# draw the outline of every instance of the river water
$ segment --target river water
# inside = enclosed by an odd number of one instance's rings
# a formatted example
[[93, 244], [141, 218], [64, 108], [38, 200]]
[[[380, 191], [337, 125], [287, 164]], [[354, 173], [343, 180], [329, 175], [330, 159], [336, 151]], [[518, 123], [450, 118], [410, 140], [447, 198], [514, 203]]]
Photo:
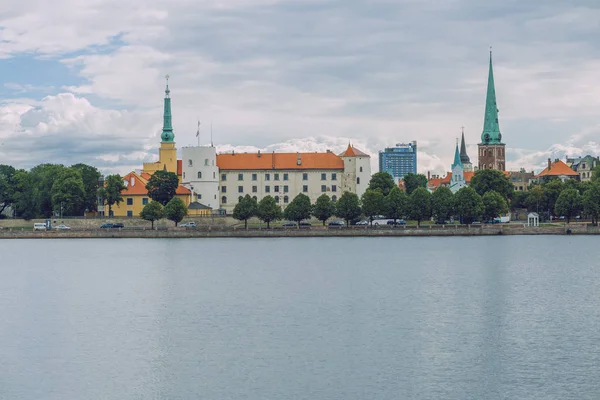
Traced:
[[600, 269], [596, 237], [555, 236], [507, 237], [423, 238], [168, 239], [0, 240], [0, 399], [217, 399], [347, 399], [600, 399]]

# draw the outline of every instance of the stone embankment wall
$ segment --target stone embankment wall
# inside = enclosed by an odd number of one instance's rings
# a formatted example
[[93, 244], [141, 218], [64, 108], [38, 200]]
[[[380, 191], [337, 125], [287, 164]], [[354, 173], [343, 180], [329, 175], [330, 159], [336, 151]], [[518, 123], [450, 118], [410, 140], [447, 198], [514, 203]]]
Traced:
[[213, 237], [224, 238], [291, 237], [411, 237], [434, 236], [485, 236], [508, 235], [551, 235], [574, 234], [600, 234], [600, 228], [583, 225], [565, 226], [551, 226], [534, 228], [512, 225], [493, 225], [491, 226], [472, 226], [468, 227], [446, 226], [440, 227], [380, 228], [337, 228], [317, 227], [297, 229], [252, 229], [246, 230], [221, 227], [204, 227], [200, 229], [193, 229], [177, 228], [153, 230], [147, 229], [87, 229], [64, 231], [36, 231], [21, 229], [0, 229], [0, 238], [46, 238], [50, 239], [71, 238], [205, 238]]

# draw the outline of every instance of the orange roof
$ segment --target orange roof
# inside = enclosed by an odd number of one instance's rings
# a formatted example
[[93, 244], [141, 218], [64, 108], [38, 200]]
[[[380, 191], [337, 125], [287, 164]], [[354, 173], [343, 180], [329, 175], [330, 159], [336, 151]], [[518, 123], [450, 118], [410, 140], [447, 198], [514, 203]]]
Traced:
[[177, 160], [177, 175], [180, 176], [182, 175], [182, 160]]
[[[143, 195], [147, 196], [148, 192], [146, 186], [151, 175], [147, 173], [143, 173], [140, 175], [132, 171], [123, 177], [123, 181], [127, 181], [127, 188], [122, 191], [122, 195], [128, 195], [126, 196], [137, 195]], [[191, 191], [183, 186], [179, 185], [176, 190], [176, 195], [190, 195]]]
[[338, 156], [343, 157], [351, 157], [364, 156], [369, 157], [369, 155], [363, 152], [349, 144], [348, 147], [345, 152], [342, 153]]
[[564, 163], [562, 160], [557, 160], [551, 163], [550, 169], [547, 167], [535, 177], [552, 176], [578, 176], [580, 175]]
[[[434, 178], [429, 180], [428, 183], [428, 187], [431, 189], [435, 189], [441, 186], [448, 186], [450, 183], [452, 175], [452, 172], [448, 172], [443, 178]], [[464, 177], [467, 184], [469, 184], [471, 180], [475, 173], [474, 171], [469, 171], [471, 172], [463, 172]]]
[[[344, 166], [343, 160], [338, 156], [330, 152], [324, 153], [230, 153], [217, 155], [217, 165], [220, 170], [281, 170], [336, 169], [343, 170]], [[297, 164], [300, 159], [300, 165]]]

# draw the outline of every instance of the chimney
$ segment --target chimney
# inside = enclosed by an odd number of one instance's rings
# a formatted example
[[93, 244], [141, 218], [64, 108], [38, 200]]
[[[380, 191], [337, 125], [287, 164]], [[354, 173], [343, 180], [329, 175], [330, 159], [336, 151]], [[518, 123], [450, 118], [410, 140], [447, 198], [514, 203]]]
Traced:
[[261, 156], [260, 150], [258, 150], [257, 157], [260, 158]]
[[233, 149], [232, 151], [232, 155], [235, 155], [235, 151]]
[[548, 165], [547, 169], [548, 167], [548, 173], [551, 169], [551, 158], [548, 158], [547, 163], [548, 161]]
[[430, 172], [429, 170], [427, 173], [427, 177], [429, 181], [431, 179]]
[[299, 167], [302, 163], [301, 161], [301, 157], [300, 153], [298, 153], [297, 158], [297, 164]]

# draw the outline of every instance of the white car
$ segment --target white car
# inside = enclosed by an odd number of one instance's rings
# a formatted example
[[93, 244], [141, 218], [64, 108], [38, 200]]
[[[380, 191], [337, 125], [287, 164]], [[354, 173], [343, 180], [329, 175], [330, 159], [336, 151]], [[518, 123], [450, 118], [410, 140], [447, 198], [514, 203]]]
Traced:
[[195, 221], [192, 221], [179, 225], [181, 227], [194, 228], [196, 227], [196, 223]]
[[72, 229], [70, 227], [63, 224], [60, 224], [55, 227], [56, 230], [68, 230]]
[[362, 221], [358, 221], [355, 225], [362, 226], [368, 225], [369, 223], [369, 222], [365, 220], [360, 220]]

